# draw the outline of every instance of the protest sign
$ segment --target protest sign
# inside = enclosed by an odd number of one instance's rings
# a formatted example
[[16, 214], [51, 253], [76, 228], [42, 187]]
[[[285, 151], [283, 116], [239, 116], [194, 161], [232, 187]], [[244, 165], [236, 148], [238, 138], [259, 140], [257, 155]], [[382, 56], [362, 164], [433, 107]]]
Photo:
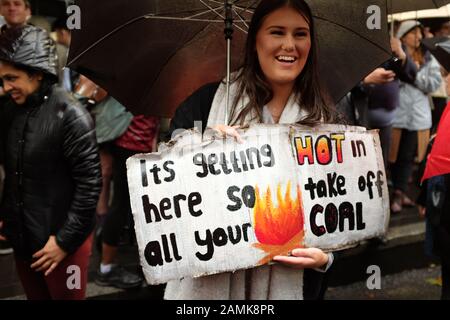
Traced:
[[274, 255], [286, 255], [296, 247], [316, 247], [327, 251], [340, 249], [354, 245], [363, 240], [382, 235], [386, 232], [389, 216], [389, 204], [386, 178], [377, 131], [367, 131], [363, 128], [335, 125], [323, 125], [314, 128], [290, 125], [255, 125], [241, 132], [243, 143], [216, 136], [210, 132], [203, 135], [193, 130], [184, 132], [156, 153], [132, 156], [127, 162], [130, 197], [142, 267], [148, 283], [156, 284], [186, 277], [193, 277], [248, 268], [269, 263]]

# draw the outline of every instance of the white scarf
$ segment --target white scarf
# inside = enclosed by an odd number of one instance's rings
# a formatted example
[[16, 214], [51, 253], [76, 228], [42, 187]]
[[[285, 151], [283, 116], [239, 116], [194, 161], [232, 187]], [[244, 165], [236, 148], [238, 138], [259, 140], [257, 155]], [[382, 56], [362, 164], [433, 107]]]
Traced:
[[[215, 95], [209, 115], [207, 126], [210, 127], [220, 124], [225, 124], [226, 112], [226, 87], [224, 83], [221, 83]], [[302, 110], [296, 101], [295, 95], [291, 95], [281, 115], [278, 124], [290, 124], [295, 123], [307, 116], [306, 112]], [[230, 104], [228, 112], [230, 118], [230, 111], [237, 94], [239, 83], [236, 81], [230, 85]], [[236, 109], [233, 113], [234, 117], [237, 117], [242, 110], [249, 102], [249, 98], [245, 95], [237, 102]], [[246, 115], [244, 123], [249, 124], [258, 123], [258, 118], [255, 111], [253, 110]], [[263, 118], [263, 123], [274, 123], [270, 112], [266, 106], [264, 106], [262, 114]], [[231, 120], [237, 120], [235, 118]]]
[[[276, 264], [274, 265], [266, 265], [247, 270], [240, 270], [233, 273], [224, 273], [196, 278], [187, 278], [180, 280], [171, 281], [166, 285], [165, 299], [174, 300], [172, 299], [193, 300], [197, 299], [208, 300], [242, 300], [246, 299], [257, 300], [303, 300], [303, 271]], [[210, 112], [207, 125], [209, 127], [219, 124], [225, 124], [225, 112], [226, 90], [225, 86], [222, 82], [215, 95]], [[283, 124], [295, 123], [306, 115], [295, 101], [295, 97], [291, 95], [278, 123]], [[237, 109], [234, 113], [235, 117], [249, 101], [248, 97], [242, 97], [237, 104]], [[272, 117], [266, 105], [262, 114], [264, 123], [273, 123]], [[234, 82], [230, 87], [230, 100], [232, 104], [237, 93], [238, 83]], [[258, 120], [255, 113], [250, 112], [246, 117], [245, 123], [257, 123]]]

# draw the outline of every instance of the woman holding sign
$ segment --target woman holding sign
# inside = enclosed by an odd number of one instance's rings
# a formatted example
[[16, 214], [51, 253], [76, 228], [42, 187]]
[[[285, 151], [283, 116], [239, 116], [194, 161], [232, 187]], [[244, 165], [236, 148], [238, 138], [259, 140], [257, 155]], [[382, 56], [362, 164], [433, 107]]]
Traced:
[[[302, 0], [263, 0], [255, 11], [249, 28], [243, 68], [235, 74], [230, 88], [232, 107], [230, 115], [226, 117], [224, 109], [226, 94], [225, 84], [209, 84], [201, 88], [184, 102], [178, 109], [171, 123], [171, 132], [182, 128], [186, 129], [194, 127], [194, 120], [200, 120], [224, 134], [240, 139], [237, 128], [244, 125], [258, 123], [281, 124], [298, 123], [308, 125], [337, 122], [337, 113], [327, 104], [327, 100], [322, 94], [318, 80], [313, 19], [308, 5]], [[321, 273], [312, 270], [323, 272], [327, 271], [333, 260], [333, 254], [327, 254], [316, 248], [299, 248], [293, 250], [290, 256], [275, 256], [273, 260], [279, 264], [230, 273], [225, 273], [194, 279], [168, 282], [165, 295], [166, 299], [318, 299], [323, 278]], [[224, 124], [228, 118], [228, 125]]]

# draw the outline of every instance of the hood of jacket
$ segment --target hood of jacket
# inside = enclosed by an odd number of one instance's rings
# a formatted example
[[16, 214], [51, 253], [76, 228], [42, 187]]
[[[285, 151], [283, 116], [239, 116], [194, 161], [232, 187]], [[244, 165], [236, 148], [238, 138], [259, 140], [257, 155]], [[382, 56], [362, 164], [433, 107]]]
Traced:
[[0, 59], [15, 64], [19, 64], [38, 70], [56, 77], [58, 73], [57, 68], [57, 57], [55, 44], [46, 31], [40, 28], [29, 25], [26, 25], [20, 28], [8, 28], [1, 33], [0, 38]]

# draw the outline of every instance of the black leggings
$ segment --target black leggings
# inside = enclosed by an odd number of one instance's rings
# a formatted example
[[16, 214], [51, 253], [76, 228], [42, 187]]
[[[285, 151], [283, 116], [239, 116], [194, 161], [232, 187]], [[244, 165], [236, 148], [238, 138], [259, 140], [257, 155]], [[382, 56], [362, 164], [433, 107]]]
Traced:
[[127, 180], [126, 161], [128, 158], [136, 154], [137, 152], [125, 149], [114, 145], [111, 149], [111, 151], [113, 158], [113, 171], [112, 175], [113, 181], [113, 198], [111, 208], [105, 219], [102, 234], [103, 242], [111, 246], [118, 246], [123, 228], [125, 224], [128, 220], [132, 221], [128, 184]]
[[408, 188], [408, 180], [411, 175], [417, 148], [418, 135], [417, 131], [410, 131], [402, 128], [401, 138], [396, 162], [395, 162], [391, 168], [391, 177], [393, 182], [394, 188], [402, 191], [406, 192]]

